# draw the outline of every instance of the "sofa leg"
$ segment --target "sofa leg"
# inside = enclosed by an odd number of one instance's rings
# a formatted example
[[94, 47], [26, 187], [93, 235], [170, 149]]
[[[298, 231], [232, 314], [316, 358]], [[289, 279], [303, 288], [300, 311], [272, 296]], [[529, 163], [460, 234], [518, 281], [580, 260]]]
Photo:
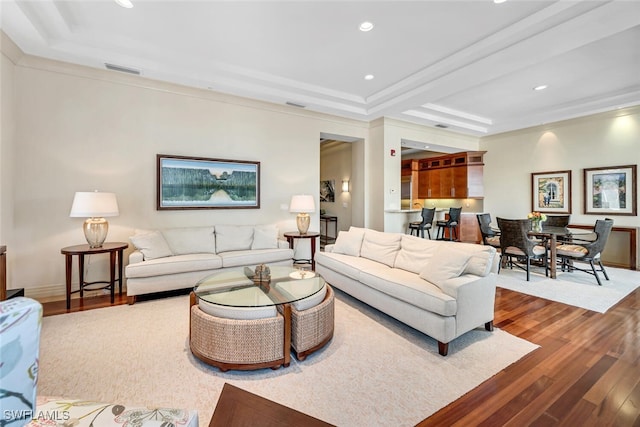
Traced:
[[129, 305], [133, 305], [136, 301], [136, 297], [135, 295], [133, 296], [127, 296], [127, 302]]
[[449, 343], [443, 343], [439, 341], [438, 342], [438, 346], [439, 354], [442, 356], [447, 356], [448, 352], [448, 347]]
[[493, 321], [488, 321], [490, 322], [485, 323], [485, 329], [488, 331], [493, 331], [494, 329]]

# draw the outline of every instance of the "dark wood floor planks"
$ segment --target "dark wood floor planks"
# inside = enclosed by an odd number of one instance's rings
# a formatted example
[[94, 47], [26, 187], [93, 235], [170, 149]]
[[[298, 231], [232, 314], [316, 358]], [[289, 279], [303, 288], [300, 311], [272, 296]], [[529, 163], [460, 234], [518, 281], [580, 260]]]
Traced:
[[495, 326], [539, 345], [538, 349], [485, 382], [475, 389], [422, 422], [418, 426], [560, 426], [640, 426], [640, 290], [636, 290], [604, 314], [541, 299], [499, 288], [497, 292]]
[[[536, 344], [540, 347], [435, 414], [418, 424], [419, 427], [436, 426], [590, 426], [640, 426], [640, 288], [634, 291], [606, 313], [602, 314], [498, 288], [496, 297], [495, 326]], [[109, 296], [72, 301], [72, 312], [109, 306]], [[45, 316], [67, 312], [64, 301], [43, 303]], [[126, 296], [116, 296], [116, 304], [126, 304]]]

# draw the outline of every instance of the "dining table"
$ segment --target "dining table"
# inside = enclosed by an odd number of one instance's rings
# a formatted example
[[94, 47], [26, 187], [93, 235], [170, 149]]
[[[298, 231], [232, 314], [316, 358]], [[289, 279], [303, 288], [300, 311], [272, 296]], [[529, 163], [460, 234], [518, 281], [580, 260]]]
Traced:
[[549, 249], [549, 274], [552, 279], [556, 279], [557, 273], [557, 243], [559, 239], [569, 241], [573, 236], [580, 235], [584, 236], [592, 233], [592, 230], [577, 229], [573, 229], [569, 227], [543, 226], [542, 230], [536, 231], [532, 230], [528, 232], [529, 236], [541, 239], [546, 244]]

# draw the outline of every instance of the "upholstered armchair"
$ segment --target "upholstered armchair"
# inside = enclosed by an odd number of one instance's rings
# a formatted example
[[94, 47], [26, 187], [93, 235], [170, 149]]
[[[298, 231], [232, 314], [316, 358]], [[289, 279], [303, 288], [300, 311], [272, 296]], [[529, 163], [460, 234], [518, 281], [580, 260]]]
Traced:
[[0, 302], [0, 395], [0, 413], [2, 417], [2, 425], [7, 425], [13, 427], [20, 427], [29, 423], [36, 412], [36, 389], [38, 374], [39, 347], [43, 310], [41, 304], [32, 299], [19, 297]]

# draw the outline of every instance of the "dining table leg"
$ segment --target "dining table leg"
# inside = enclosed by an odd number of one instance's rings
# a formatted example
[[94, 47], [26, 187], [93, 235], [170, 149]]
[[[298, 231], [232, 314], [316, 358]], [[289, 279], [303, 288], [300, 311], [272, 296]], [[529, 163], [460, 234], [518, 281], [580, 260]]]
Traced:
[[549, 248], [550, 256], [548, 261], [550, 265], [549, 266], [549, 274], [552, 279], [556, 279], [557, 267], [557, 239], [555, 234], [551, 232], [549, 239]]

